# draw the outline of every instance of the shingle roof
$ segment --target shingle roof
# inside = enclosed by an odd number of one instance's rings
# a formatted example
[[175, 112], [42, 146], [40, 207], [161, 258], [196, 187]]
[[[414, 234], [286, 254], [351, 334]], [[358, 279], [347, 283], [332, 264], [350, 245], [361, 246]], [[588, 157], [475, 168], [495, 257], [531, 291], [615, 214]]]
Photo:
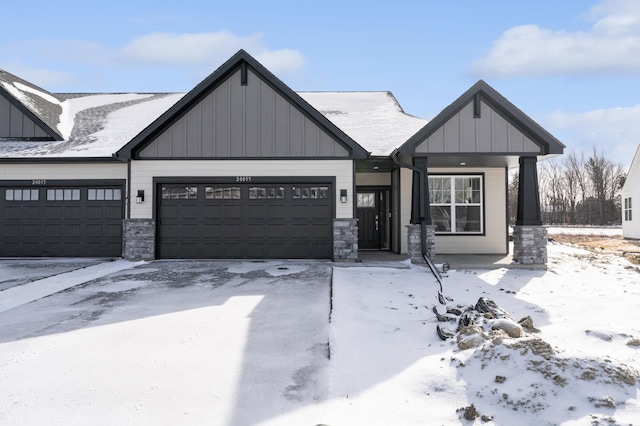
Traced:
[[25, 113], [55, 140], [62, 140], [63, 136], [59, 126], [62, 114], [63, 113], [60, 99], [54, 95], [43, 89], [6, 71], [0, 69], [0, 94], [6, 98]]

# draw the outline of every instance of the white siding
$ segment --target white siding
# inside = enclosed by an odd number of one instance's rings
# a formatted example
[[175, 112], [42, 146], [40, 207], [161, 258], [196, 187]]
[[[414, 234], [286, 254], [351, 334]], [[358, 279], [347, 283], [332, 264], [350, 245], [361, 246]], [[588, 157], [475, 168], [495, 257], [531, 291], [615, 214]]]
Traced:
[[27, 164], [23, 163], [17, 164], [0, 164], [0, 180], [79, 180], [102, 179], [127, 179], [127, 167], [126, 163], [97, 163], [87, 164], [83, 163]]
[[[631, 164], [628, 172], [626, 181], [621, 191], [622, 213], [622, 230], [624, 238], [636, 239], [640, 239], [640, 146], [639, 144]], [[630, 197], [632, 200], [632, 221], [624, 221], [624, 199]]]
[[347, 203], [340, 203], [339, 198], [340, 189], [347, 189], [352, 196], [353, 181], [353, 160], [301, 160], [296, 160], [190, 160], [186, 161], [172, 160], [156, 160], [133, 161], [131, 175], [131, 192], [136, 195], [138, 190], [145, 190], [145, 202], [140, 204], [131, 203], [131, 218], [152, 218], [154, 203], [153, 197], [153, 177], [231, 177], [240, 176], [263, 177], [309, 177], [316, 176], [335, 177], [336, 213], [337, 218], [353, 218], [353, 206], [352, 197], [348, 197]]
[[430, 168], [428, 173], [470, 173], [484, 173], [484, 202], [485, 236], [436, 235], [436, 256], [442, 254], [507, 254], [507, 236], [506, 197], [505, 178], [506, 170], [502, 168], [468, 168], [438, 169]]

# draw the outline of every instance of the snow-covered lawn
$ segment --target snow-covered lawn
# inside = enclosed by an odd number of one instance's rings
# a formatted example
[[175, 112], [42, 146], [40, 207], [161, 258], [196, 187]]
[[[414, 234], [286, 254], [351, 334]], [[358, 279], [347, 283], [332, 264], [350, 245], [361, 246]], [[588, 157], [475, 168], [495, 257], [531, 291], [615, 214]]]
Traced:
[[[437, 303], [437, 281], [422, 268], [333, 267], [326, 263], [282, 262], [154, 262], [122, 271], [0, 313], [0, 424], [203, 424], [226, 425], [447, 425], [451, 424], [544, 425], [639, 424], [640, 415], [640, 358], [638, 312], [640, 297], [640, 274], [637, 267], [620, 258], [551, 243], [548, 270], [452, 270], [444, 281], [444, 293], [453, 299], [446, 307]], [[436, 335], [436, 324], [456, 330], [456, 324], [439, 322], [432, 310], [473, 306], [481, 296], [493, 300], [516, 320], [529, 315], [540, 332], [524, 332], [521, 338], [510, 338], [486, 329], [477, 346], [462, 351], [454, 338], [444, 342]], [[472, 404], [478, 416], [474, 421], [463, 418], [473, 413]]]

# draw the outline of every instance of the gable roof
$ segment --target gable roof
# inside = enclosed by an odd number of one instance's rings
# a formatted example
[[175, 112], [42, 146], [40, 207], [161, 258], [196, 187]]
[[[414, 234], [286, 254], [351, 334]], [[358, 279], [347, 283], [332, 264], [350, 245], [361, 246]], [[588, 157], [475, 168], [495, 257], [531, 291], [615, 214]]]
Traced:
[[636, 150], [635, 154], [627, 172], [626, 180], [621, 190], [624, 194], [631, 192], [634, 186], [640, 185], [640, 143]]
[[[482, 102], [488, 105], [508, 122], [539, 147], [538, 155], [542, 156], [562, 154], [565, 146], [558, 140], [500, 94], [481, 79], [403, 144], [398, 150], [401, 155], [412, 155], [416, 152], [416, 148], [437, 131], [443, 127], [451, 118], [471, 103], [474, 103], [474, 108]], [[510, 152], [499, 152], [503, 156], [508, 156]], [[440, 154], [444, 152], [436, 152]], [[514, 154], [522, 154], [518, 152]]]
[[30, 119], [46, 134], [53, 140], [59, 141], [64, 139], [59, 128], [62, 111], [61, 100], [54, 95], [41, 88], [6, 71], [0, 69], [0, 95], [6, 99], [13, 105]]
[[128, 143], [115, 153], [116, 157], [127, 159], [133, 158], [156, 137], [187, 112], [233, 73], [240, 69], [245, 73], [247, 66], [263, 80], [300, 111], [304, 115], [326, 131], [337, 142], [350, 152], [351, 158], [365, 158], [370, 154], [345, 133], [264, 67], [244, 50], [240, 50], [169, 109]]

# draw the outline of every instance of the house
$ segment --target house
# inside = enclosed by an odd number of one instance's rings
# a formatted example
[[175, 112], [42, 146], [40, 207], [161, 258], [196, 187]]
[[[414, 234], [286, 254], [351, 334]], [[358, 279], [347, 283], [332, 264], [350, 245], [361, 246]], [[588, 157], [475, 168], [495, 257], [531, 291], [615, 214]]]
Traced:
[[[640, 217], [638, 213], [638, 207], [640, 207], [640, 145], [639, 145], [629, 168], [625, 182], [621, 190], [622, 216], [622, 230], [624, 238], [635, 239], [640, 239]], [[634, 203], [636, 208], [634, 219]]]
[[520, 167], [518, 218], [514, 234], [514, 259], [523, 263], [546, 263], [546, 234], [541, 225], [536, 162], [562, 153], [565, 146], [481, 80], [429, 122], [406, 114], [390, 92], [295, 92], [242, 49], [187, 94], [52, 94], [7, 72], [0, 74], [0, 256], [122, 256], [129, 259], [183, 258], [321, 258], [356, 261], [359, 250], [386, 250], [408, 254], [417, 262], [423, 253], [508, 253], [507, 192], [508, 169]]

